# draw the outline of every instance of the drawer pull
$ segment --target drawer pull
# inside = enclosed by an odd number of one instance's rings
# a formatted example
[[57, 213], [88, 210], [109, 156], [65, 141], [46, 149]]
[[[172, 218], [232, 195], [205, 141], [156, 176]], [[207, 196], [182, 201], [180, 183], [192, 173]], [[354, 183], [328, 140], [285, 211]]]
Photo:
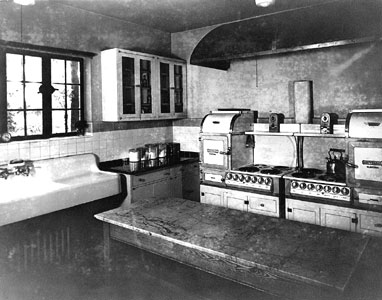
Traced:
[[287, 212], [292, 212], [292, 209], [291, 208], [287, 208]]
[[245, 199], [244, 204], [248, 205], [250, 203], [248, 202], [250, 201], [246, 200]]
[[264, 207], [264, 204], [262, 203], [259, 205], [262, 207]]
[[373, 227], [382, 228], [382, 224], [378, 223], [377, 223], [373, 225], [375, 226]]
[[146, 180], [142, 178], [139, 178], [138, 181], [141, 182], [145, 182]]

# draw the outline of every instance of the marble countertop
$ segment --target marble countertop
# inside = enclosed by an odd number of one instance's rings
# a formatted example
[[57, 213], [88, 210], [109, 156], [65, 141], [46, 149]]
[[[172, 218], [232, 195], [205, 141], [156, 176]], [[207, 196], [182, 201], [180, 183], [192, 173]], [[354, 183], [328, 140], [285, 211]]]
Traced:
[[214, 206], [177, 198], [143, 200], [132, 204], [127, 210], [119, 208], [98, 214], [94, 217], [102, 221], [179, 244], [234, 261], [246, 268], [257, 267], [281, 277], [319, 286], [334, 288], [340, 291], [344, 290], [352, 275], [368, 243], [370, 237], [355, 233], [265, 216]]

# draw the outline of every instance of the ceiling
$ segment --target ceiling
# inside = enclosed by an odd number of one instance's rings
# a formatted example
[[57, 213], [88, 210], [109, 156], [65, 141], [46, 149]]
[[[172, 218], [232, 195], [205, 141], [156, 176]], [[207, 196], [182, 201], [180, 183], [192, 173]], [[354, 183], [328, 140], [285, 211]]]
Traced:
[[[266, 8], [257, 7], [254, 0], [50, 0], [48, 1], [74, 7], [99, 14], [134, 23], [171, 33], [185, 31], [217, 24], [220, 24], [244, 19], [303, 7], [338, 1], [339, 0], [275, 0], [274, 4]], [[38, 2], [47, 0], [35, 0]]]

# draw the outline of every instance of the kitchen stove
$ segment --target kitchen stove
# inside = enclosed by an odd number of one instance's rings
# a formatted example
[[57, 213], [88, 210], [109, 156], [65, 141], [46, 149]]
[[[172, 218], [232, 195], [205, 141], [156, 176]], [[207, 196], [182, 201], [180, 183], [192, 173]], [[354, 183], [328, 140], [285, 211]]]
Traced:
[[258, 190], [270, 192], [275, 194], [279, 194], [280, 190], [280, 179], [286, 174], [291, 172], [296, 169], [290, 167], [284, 166], [274, 166], [262, 164], [253, 164], [251, 165], [246, 165], [230, 171], [225, 174], [225, 184], [228, 186], [232, 186]]
[[288, 174], [284, 177], [286, 181], [286, 193], [291, 196], [304, 196], [321, 198], [335, 200], [347, 201], [350, 202], [351, 198], [350, 188], [346, 184], [344, 179], [332, 174], [326, 174], [325, 171], [316, 169], [302, 169]]

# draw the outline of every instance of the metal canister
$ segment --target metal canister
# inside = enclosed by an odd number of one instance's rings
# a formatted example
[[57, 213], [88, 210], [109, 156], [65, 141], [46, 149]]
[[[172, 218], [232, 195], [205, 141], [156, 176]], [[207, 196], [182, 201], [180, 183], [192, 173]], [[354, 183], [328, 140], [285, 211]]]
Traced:
[[167, 144], [165, 143], [161, 143], [159, 144], [158, 145], [158, 155], [159, 165], [166, 165], [168, 163], [168, 159]]
[[129, 161], [132, 162], [140, 162], [141, 160], [141, 149], [139, 148], [133, 148], [135, 149], [130, 149], [129, 152]]
[[147, 166], [150, 167], [156, 167], [158, 164], [158, 144], [146, 144], [145, 146], [147, 150]]

